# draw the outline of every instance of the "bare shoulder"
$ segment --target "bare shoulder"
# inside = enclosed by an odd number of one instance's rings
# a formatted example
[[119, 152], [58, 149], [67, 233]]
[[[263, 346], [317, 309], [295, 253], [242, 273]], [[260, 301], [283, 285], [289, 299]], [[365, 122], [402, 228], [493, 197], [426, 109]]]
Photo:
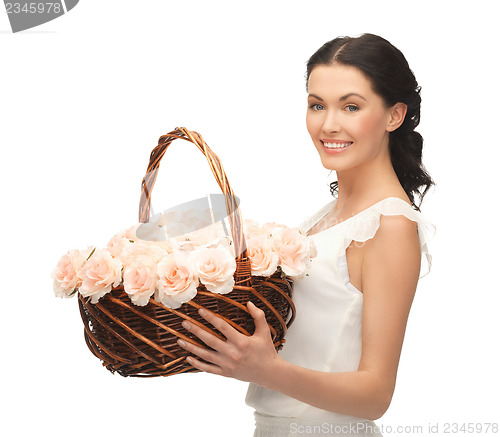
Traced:
[[421, 252], [418, 233], [418, 223], [412, 220], [403, 215], [380, 215], [380, 224], [373, 238], [367, 241], [364, 250], [363, 263], [365, 272], [371, 269], [376, 270], [380, 272], [385, 271], [389, 278], [399, 271], [404, 271], [409, 277], [417, 279], [419, 275]]
[[[370, 272], [396, 271], [402, 269], [410, 273], [413, 277], [418, 276], [420, 265], [420, 246], [418, 234], [418, 224], [403, 215], [387, 215], [381, 214], [378, 228], [373, 237], [362, 243], [354, 242], [346, 249], [346, 256], [348, 265], [350, 281], [356, 288], [364, 293], [365, 284], [370, 281]], [[405, 199], [399, 196], [390, 196]], [[407, 203], [411, 206], [409, 199]]]
[[369, 255], [371, 251], [376, 256], [380, 256], [384, 253], [389, 252], [393, 254], [391, 257], [398, 253], [411, 251], [416, 253], [419, 248], [418, 227], [418, 223], [410, 219], [403, 215], [386, 215], [382, 214], [380, 217], [380, 223], [375, 235], [372, 239], [368, 240], [365, 246], [365, 256]]
[[[396, 241], [400, 239], [409, 240], [418, 240], [418, 236], [417, 232], [418, 224], [412, 220], [403, 215], [389, 215], [381, 214], [379, 227], [373, 239], [369, 240], [372, 245], [378, 246], [391, 241]], [[385, 194], [383, 198], [393, 197], [398, 198], [406, 202], [411, 207], [413, 206], [409, 198], [405, 192], [397, 191], [392, 191]]]
[[[420, 246], [418, 232], [418, 223], [402, 214], [391, 215], [381, 214], [378, 228], [374, 236], [365, 243], [363, 250], [363, 262], [365, 269], [370, 266], [381, 270], [388, 269], [393, 270], [404, 269], [413, 277], [418, 277], [418, 271], [420, 267]], [[404, 201], [411, 207], [411, 202], [405, 192], [395, 191], [386, 193], [386, 197], [394, 197], [399, 198]]]
[[398, 238], [411, 237], [417, 235], [416, 231], [418, 226], [417, 222], [414, 221], [403, 215], [387, 215], [381, 214], [379, 228], [377, 231], [376, 237], [374, 241], [378, 239], [391, 237]]
[[[379, 240], [391, 236], [394, 238], [411, 237], [416, 235], [417, 223], [403, 215], [387, 215], [381, 214], [380, 219], [380, 225], [377, 233], [379, 237], [373, 240]], [[407, 195], [404, 191], [396, 191], [394, 192], [388, 192], [384, 198], [391, 197], [399, 198], [407, 203], [412, 208], [412, 203]], [[383, 238], [379, 236], [383, 234]]]

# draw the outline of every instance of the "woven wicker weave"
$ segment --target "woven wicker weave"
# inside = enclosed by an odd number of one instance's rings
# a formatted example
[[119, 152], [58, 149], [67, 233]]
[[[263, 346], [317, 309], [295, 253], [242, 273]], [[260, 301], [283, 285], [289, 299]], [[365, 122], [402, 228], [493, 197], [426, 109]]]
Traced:
[[139, 216], [140, 223], [148, 223], [150, 218], [151, 191], [155, 182], [160, 162], [170, 144], [177, 138], [194, 143], [205, 156], [224, 195], [230, 224], [236, 257], [235, 285], [232, 291], [226, 294], [211, 293], [200, 283], [195, 297], [177, 309], [171, 309], [152, 299], [146, 306], [137, 306], [133, 304], [121, 285], [105, 295], [94, 305], [78, 294], [79, 309], [84, 323], [85, 340], [92, 353], [101, 360], [106, 368], [123, 376], [148, 377], [163, 376], [200, 371], [187, 363], [186, 358], [190, 353], [176, 345], [179, 338], [210, 349], [195, 336], [181, 326], [182, 321], [187, 320], [224, 340], [224, 336], [197, 313], [199, 308], [210, 310], [245, 335], [253, 335], [255, 328], [253, 320], [245, 306], [249, 300], [265, 312], [275, 348], [279, 351], [283, 346], [285, 333], [295, 318], [295, 308], [291, 298], [293, 279], [277, 272], [269, 277], [251, 276], [250, 261], [247, 254], [240, 210], [237, 206], [234, 195], [218, 157], [207, 145], [198, 133], [184, 128], [177, 129], [161, 137], [157, 147], [152, 151], [146, 175], [142, 182]]

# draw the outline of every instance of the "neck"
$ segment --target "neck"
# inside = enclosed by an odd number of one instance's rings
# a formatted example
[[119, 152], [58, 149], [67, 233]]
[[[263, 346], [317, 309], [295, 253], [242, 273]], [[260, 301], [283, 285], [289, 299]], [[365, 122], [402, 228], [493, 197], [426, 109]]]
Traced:
[[381, 196], [388, 191], [394, 191], [394, 187], [401, 186], [390, 160], [389, 154], [377, 157], [376, 159], [354, 168], [344, 171], [337, 171], [338, 189], [338, 198], [336, 208], [337, 211], [351, 212], [352, 213], [370, 206], [375, 201], [382, 200]]

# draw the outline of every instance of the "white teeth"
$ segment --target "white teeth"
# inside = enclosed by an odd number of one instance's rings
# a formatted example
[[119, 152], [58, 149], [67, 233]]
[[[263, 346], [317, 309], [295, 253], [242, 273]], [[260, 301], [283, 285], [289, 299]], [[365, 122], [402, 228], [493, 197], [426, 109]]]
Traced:
[[330, 148], [343, 148], [348, 146], [353, 143], [350, 142], [348, 143], [323, 143], [325, 147]]

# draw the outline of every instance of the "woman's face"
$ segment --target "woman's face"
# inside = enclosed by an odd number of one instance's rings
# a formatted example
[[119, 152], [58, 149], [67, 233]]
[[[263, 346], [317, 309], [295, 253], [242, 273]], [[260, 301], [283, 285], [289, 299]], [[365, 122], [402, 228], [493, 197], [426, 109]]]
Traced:
[[382, 98], [372, 90], [371, 84], [361, 71], [354, 67], [336, 64], [328, 66], [323, 65], [315, 66], [309, 77], [308, 86], [308, 106], [306, 120], [307, 128], [325, 168], [338, 171], [347, 170], [372, 162], [383, 154], [388, 154], [389, 131], [387, 129], [391, 120], [391, 114], [390, 109], [386, 107]]

